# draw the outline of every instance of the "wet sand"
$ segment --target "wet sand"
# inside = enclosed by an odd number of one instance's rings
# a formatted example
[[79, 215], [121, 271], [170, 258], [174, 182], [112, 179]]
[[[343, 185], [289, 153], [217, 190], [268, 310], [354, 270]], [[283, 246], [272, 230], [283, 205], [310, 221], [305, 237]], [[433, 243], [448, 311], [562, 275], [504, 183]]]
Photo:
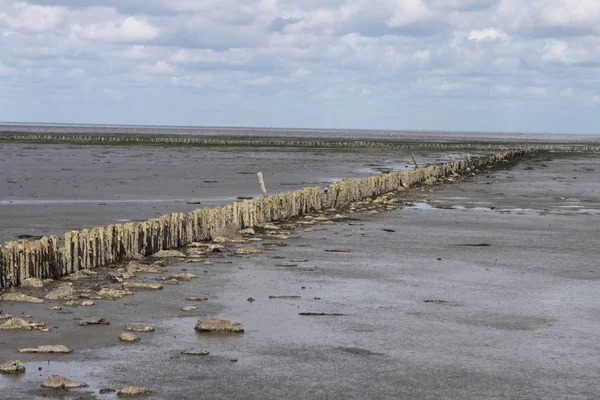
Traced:
[[[262, 171], [270, 194], [293, 191], [306, 186], [326, 185], [347, 178], [357, 178], [413, 167], [410, 153], [386, 150], [365, 150], [343, 151], [294, 149], [246, 149], [168, 148], [141, 146], [94, 146], [15, 144], [0, 143], [0, 242], [15, 240], [21, 235], [62, 235], [65, 231], [147, 219], [173, 212], [188, 212], [197, 208], [230, 204], [239, 196], [261, 196], [255, 173]], [[422, 162], [439, 162], [463, 158], [465, 154], [450, 152], [446, 153], [416, 153]], [[187, 204], [188, 200], [203, 204]]]
[[[169, 273], [187, 270], [199, 278], [155, 292], [143, 292], [115, 301], [97, 301], [94, 307], [62, 308], [74, 313], [62, 314], [47, 309], [53, 304], [35, 305], [0, 303], [3, 313], [29, 314], [53, 328], [51, 332], [0, 332], [0, 362], [20, 358], [29, 370], [18, 378], [0, 376], [0, 397], [10, 399], [43, 397], [114, 398], [114, 394], [98, 395], [100, 388], [119, 388], [126, 383], [149, 386], [158, 398], [220, 398], [435, 399], [474, 399], [487, 398], [532, 399], [594, 398], [599, 391], [597, 332], [600, 328], [600, 271], [598, 267], [600, 160], [597, 156], [573, 155], [548, 155], [520, 164], [508, 171], [497, 171], [465, 181], [419, 189], [401, 195], [399, 209], [377, 214], [348, 214], [357, 220], [328, 225], [319, 224], [293, 231], [288, 240], [269, 238], [251, 245], [270, 250], [254, 256], [232, 256], [236, 244], [206, 263], [171, 263]], [[199, 317], [218, 317], [242, 322], [247, 330], [243, 335], [208, 335], [195, 333], [194, 325]], [[41, 381], [52, 373], [87, 382], [91, 388], [57, 393], [39, 388]], [[124, 344], [116, 339], [123, 326], [134, 323], [152, 324], [157, 332], [144, 334], [140, 343]], [[17, 348], [56, 343], [69, 345], [75, 351], [69, 355], [19, 355]], [[78, 327], [76, 319], [92, 315], [107, 315], [111, 326]], [[182, 312], [186, 296], [206, 296], [210, 300], [196, 304], [198, 311]], [[195, 348], [209, 350], [210, 356], [183, 356], [181, 351]], [[339, 313], [343, 316], [300, 316], [301, 312]], [[269, 295], [302, 296], [298, 299], [269, 299]], [[286, 247], [261, 245], [285, 241]], [[350, 251], [345, 253], [325, 251], [334, 249]]]

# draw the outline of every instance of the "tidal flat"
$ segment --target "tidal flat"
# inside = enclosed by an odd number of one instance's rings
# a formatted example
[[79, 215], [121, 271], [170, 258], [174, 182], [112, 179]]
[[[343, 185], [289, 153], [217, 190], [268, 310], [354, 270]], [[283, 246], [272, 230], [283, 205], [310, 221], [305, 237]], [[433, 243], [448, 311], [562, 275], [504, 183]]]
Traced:
[[[243, 234], [234, 234], [211, 250], [187, 249], [187, 257], [154, 259], [167, 265], [160, 273], [139, 273], [131, 280], [162, 284], [161, 291], [141, 291], [113, 300], [94, 300], [93, 306], [83, 306], [81, 301], [47, 301], [43, 304], [0, 302], [1, 313], [44, 322], [49, 331], [0, 331], [0, 364], [19, 358], [28, 370], [19, 376], [0, 376], [0, 398], [114, 398], [114, 391], [127, 384], [149, 387], [155, 398], [435, 399], [534, 399], [594, 398], [599, 390], [597, 336], [600, 326], [600, 272], [597, 239], [600, 235], [600, 156], [596, 153], [544, 154], [496, 169], [400, 192], [342, 210], [333, 210]], [[255, 172], [264, 173], [268, 191], [274, 193], [413, 167], [411, 152], [380, 150], [331, 151], [315, 149], [195, 149], [135, 146], [129, 147], [0, 143], [0, 240], [12, 240], [20, 234], [41, 235], [129, 220], [151, 218], [161, 214], [229, 203], [239, 196], [260, 196]], [[79, 294], [117, 285], [106, 278], [117, 266], [77, 280], [48, 282], [42, 287], [18, 290], [39, 297], [70, 282]], [[206, 334], [193, 330], [199, 318], [221, 318], [242, 323], [244, 334]], [[87, 383], [89, 387], [67, 391], [40, 388], [45, 377], [56, 374]], [[466, 157], [466, 152], [413, 152], [422, 165]], [[20, 354], [17, 349], [64, 343], [74, 352], [67, 354]], [[136, 333], [141, 340], [125, 344], [118, 336], [130, 325], [154, 327], [152, 332]], [[80, 326], [78, 321], [93, 316], [105, 316], [109, 325]], [[248, 255], [235, 254], [241, 246], [262, 250]], [[194, 274], [190, 280], [169, 279], [176, 274]]]

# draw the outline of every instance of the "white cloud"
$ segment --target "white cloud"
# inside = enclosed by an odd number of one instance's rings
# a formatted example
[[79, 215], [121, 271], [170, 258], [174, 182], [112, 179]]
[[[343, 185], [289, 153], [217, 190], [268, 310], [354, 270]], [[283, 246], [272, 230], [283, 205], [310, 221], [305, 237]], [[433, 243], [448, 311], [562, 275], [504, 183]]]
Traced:
[[553, 41], [546, 44], [542, 50], [541, 60], [546, 63], [558, 63], [566, 65], [571, 65], [583, 62], [587, 59], [589, 54], [587, 50], [581, 49], [571, 48], [566, 41]]
[[65, 17], [66, 11], [64, 7], [31, 5], [24, 2], [13, 2], [11, 8], [10, 1], [6, 11], [0, 11], [0, 26], [5, 25], [12, 29], [35, 32], [44, 32], [58, 27]]
[[143, 42], [155, 39], [159, 36], [160, 30], [151, 24], [134, 16], [132, 16], [116, 21], [108, 21], [96, 24], [82, 25], [76, 23], [71, 26], [71, 30], [78, 36], [85, 39], [110, 42]]
[[492, 28], [486, 28], [488, 29], [474, 30], [470, 31], [468, 36], [468, 40], [475, 41], [485, 41], [504, 40], [508, 40], [508, 35], [505, 33]]

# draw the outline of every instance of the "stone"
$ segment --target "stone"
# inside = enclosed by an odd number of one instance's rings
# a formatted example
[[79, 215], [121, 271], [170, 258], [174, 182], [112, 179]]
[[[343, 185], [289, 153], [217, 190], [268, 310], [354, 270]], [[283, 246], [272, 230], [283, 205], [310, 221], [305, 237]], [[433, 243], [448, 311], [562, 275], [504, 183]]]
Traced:
[[209, 299], [205, 297], [187, 297], [186, 300], [191, 301], [206, 301]]
[[86, 300], [82, 302], [81, 301], [81, 306], [94, 306], [95, 304], [95, 302], [91, 300]]
[[125, 289], [146, 290], [159, 290], [163, 289], [163, 285], [154, 283], [146, 282], [126, 282], [121, 286]]
[[89, 386], [86, 383], [82, 382], [73, 381], [65, 377], [60, 376], [56, 375], [53, 375], [46, 378], [41, 386], [43, 387], [55, 389], [62, 389], [81, 388]]
[[108, 325], [111, 323], [104, 317], [97, 316], [94, 316], [83, 319], [79, 323], [80, 326], [97, 325]]
[[96, 294], [99, 298], [113, 300], [119, 299], [125, 296], [129, 295], [133, 295], [133, 292], [129, 290], [125, 290], [108, 288], [102, 288]]
[[152, 257], [161, 258], [185, 258], [186, 256], [183, 252], [176, 250], [162, 250], [152, 255]]
[[198, 349], [193, 349], [195, 350], [190, 350], [182, 351], [181, 354], [188, 355], [194, 355], [201, 356], [205, 356], [210, 354], [209, 351]]
[[40, 329], [46, 325], [40, 322], [30, 321], [25, 320], [20, 318], [13, 317], [8, 319], [4, 324], [0, 325], [0, 330], [14, 330], [18, 329], [23, 330], [29, 330]]
[[198, 307], [194, 306], [186, 306], [181, 308], [182, 311], [193, 311], [198, 309]]
[[221, 252], [224, 247], [223, 245], [217, 244], [213, 244], [194, 242], [189, 245], [189, 247], [194, 248], [200, 249], [200, 254], [208, 254], [214, 252]]
[[119, 339], [122, 341], [127, 342], [132, 342], [139, 341], [140, 339], [138, 336], [132, 333], [128, 332], [124, 332], [119, 335]]
[[125, 385], [117, 394], [117, 396], [121, 397], [136, 396], [149, 395], [153, 393], [148, 389], [149, 388], [136, 386], [129, 385]]
[[195, 330], [199, 332], [218, 332], [239, 333], [243, 333], [244, 331], [243, 325], [240, 323], [227, 320], [212, 318], [200, 318], [195, 326]]
[[8, 293], [1, 296], [0, 295], [0, 300], [10, 302], [22, 302], [38, 304], [43, 304], [45, 300], [33, 296], [29, 296], [21, 293], [15, 292], [11, 292], [13, 293]]
[[74, 300], [76, 296], [75, 291], [72, 286], [68, 285], [64, 285], [47, 294], [44, 298], [48, 300]]
[[322, 222], [330, 221], [330, 219], [326, 217], [322, 216], [317, 216], [319, 217], [314, 218], [315, 221]]
[[122, 268], [120, 268], [113, 271], [110, 271], [106, 276], [106, 278], [115, 283], [121, 283], [126, 279], [130, 279], [135, 277], [136, 275], [130, 270], [126, 270]]
[[20, 286], [22, 287], [20, 288], [41, 288], [44, 286], [44, 282], [42, 279], [36, 278], [29, 278], [22, 281]]
[[76, 307], [80, 305], [81, 304], [77, 301], [71, 300], [73, 301], [69, 301], [64, 304], [67, 306], [72, 307]]
[[236, 250], [235, 254], [240, 255], [258, 254], [263, 252], [263, 250], [255, 248], [249, 247], [241, 247]]
[[144, 326], [140, 325], [140, 326], [133, 325], [129, 325], [124, 328], [125, 330], [133, 332], [142, 332], [146, 333], [150, 332], [154, 332], [156, 330], [151, 326]]
[[21, 353], [38, 353], [59, 354], [67, 354], [72, 353], [72, 350], [66, 346], [62, 345], [43, 345], [33, 348], [24, 348], [17, 350]]
[[0, 367], [0, 373], [5, 374], [17, 374], [24, 373], [26, 370], [25, 366], [18, 360], [14, 360], [8, 362], [1, 366]]
[[67, 280], [74, 281], [87, 278], [90, 276], [97, 275], [97, 272], [87, 269], [83, 269], [85, 270], [80, 270], [64, 278]]
[[133, 261], [128, 264], [125, 270], [130, 273], [137, 273], [135, 272], [144, 273], [165, 273], [166, 269], [158, 262], [154, 263], [150, 265], [137, 262]]
[[171, 275], [166, 279], [170, 280], [187, 281], [191, 280], [194, 278], [196, 278], [196, 275], [189, 273], [176, 273]]
[[58, 311], [62, 310], [62, 307], [60, 306], [54, 306], [49, 309], [51, 310], [58, 310]]
[[270, 224], [266, 223], [268, 224], [263, 224], [261, 227], [265, 230], [280, 230], [281, 228], [273, 224]]
[[255, 230], [252, 228], [247, 228], [239, 231], [240, 234], [243, 235], [253, 235], [255, 234]]

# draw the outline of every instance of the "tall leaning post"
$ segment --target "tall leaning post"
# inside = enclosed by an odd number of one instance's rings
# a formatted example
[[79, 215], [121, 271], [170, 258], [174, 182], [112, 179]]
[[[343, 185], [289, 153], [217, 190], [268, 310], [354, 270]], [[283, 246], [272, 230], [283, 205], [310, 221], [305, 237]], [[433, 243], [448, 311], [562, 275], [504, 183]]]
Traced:
[[263, 176], [262, 172], [258, 172], [257, 174], [258, 180], [261, 190], [263, 198], [267, 198], [268, 196], [267, 190], [265, 185]]

